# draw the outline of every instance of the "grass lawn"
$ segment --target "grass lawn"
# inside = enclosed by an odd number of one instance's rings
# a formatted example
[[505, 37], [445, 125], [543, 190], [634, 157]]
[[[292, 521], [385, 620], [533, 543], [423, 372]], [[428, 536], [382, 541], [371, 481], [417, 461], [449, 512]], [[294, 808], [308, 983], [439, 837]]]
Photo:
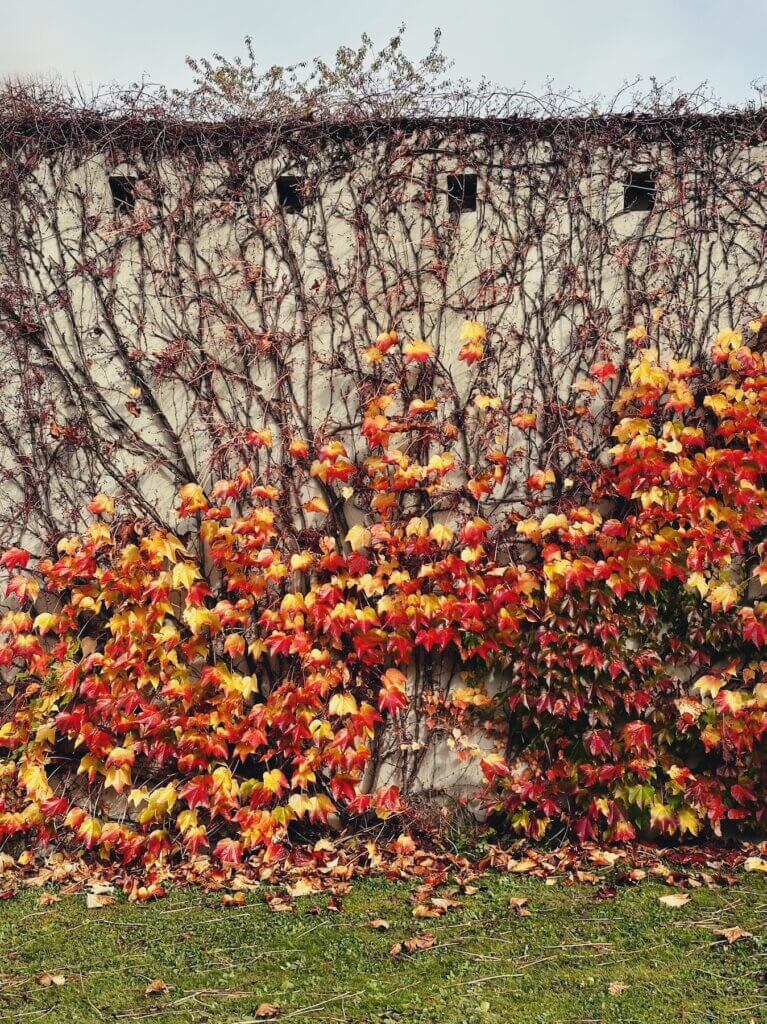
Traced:
[[[378, 880], [356, 881], [339, 914], [326, 910], [327, 897], [299, 898], [292, 913], [270, 912], [259, 890], [250, 893], [243, 907], [223, 908], [219, 897], [184, 889], [159, 902], [140, 906], [122, 901], [98, 910], [86, 910], [84, 895], [65, 896], [50, 906], [41, 905], [39, 890], [0, 904], [0, 1021], [48, 1021], [58, 1024], [145, 1020], [166, 1024], [232, 1024], [252, 1020], [259, 1003], [276, 1004], [283, 1020], [380, 1024], [539, 1024], [557, 1022], [659, 1022], [767, 1022], [767, 877], [747, 875], [739, 886], [726, 890], [694, 890], [686, 906], [671, 909], [658, 901], [670, 888], [648, 883], [619, 890], [615, 898], [600, 900], [593, 887], [546, 886], [542, 881], [490, 875], [479, 881], [480, 890], [439, 920], [414, 920], [410, 886]], [[432, 933], [437, 940], [431, 949], [392, 957], [391, 945], [422, 932]], [[715, 931], [735, 925], [755, 936], [732, 944]], [[145, 995], [146, 985], [159, 978], [169, 986], [161, 995]], [[527, 899], [530, 917], [519, 917], [509, 899]], [[391, 930], [378, 933], [367, 924], [373, 918], [388, 919]], [[60, 983], [44, 987], [38, 979], [47, 972]]]

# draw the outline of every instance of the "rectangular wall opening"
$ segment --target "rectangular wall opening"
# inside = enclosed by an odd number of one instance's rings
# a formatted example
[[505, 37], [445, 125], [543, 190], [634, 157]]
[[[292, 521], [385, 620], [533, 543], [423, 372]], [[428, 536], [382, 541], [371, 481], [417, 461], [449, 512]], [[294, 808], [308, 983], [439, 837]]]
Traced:
[[637, 170], [629, 172], [629, 177], [624, 189], [624, 212], [651, 211], [654, 207], [656, 195], [656, 175], [654, 171], [642, 170]]
[[302, 178], [291, 175], [286, 175], [276, 178], [278, 201], [286, 213], [300, 213], [304, 207], [304, 192], [305, 182]]
[[110, 175], [108, 180], [114, 211], [119, 214], [133, 213], [136, 203], [136, 178], [123, 175]]
[[458, 214], [475, 211], [477, 204], [477, 174], [448, 174], [447, 182], [448, 211], [452, 214]]

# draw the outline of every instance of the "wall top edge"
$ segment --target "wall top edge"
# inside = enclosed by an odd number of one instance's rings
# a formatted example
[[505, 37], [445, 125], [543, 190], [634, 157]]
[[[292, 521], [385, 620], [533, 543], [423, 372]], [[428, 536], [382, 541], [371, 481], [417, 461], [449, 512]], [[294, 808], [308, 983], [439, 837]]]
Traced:
[[585, 117], [403, 117], [383, 119], [359, 118], [328, 119], [300, 118], [278, 120], [234, 119], [223, 122], [192, 121], [152, 116], [147, 114], [112, 116], [91, 111], [0, 115], [0, 150], [34, 142], [56, 148], [84, 144], [106, 148], [150, 145], [161, 150], [183, 147], [218, 149], [250, 144], [298, 144], [308, 142], [348, 142], [359, 144], [389, 138], [403, 141], [408, 134], [427, 134], [433, 139], [448, 135], [484, 137], [488, 142], [560, 140], [572, 144], [630, 145], [634, 141], [680, 144], [704, 141], [757, 144], [767, 140], [767, 109], [725, 112], [714, 114], [615, 114]]

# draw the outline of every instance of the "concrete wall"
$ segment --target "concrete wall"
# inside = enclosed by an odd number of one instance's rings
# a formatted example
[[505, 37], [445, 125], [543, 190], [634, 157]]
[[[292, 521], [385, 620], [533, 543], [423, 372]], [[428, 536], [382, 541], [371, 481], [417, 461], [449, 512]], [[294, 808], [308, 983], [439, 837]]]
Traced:
[[[765, 305], [766, 144], [751, 125], [722, 132], [679, 125], [635, 132], [628, 123], [606, 133], [580, 124], [542, 133], [477, 126], [447, 130], [438, 126], [230, 138], [225, 145], [169, 144], [160, 129], [134, 146], [124, 131], [102, 130], [52, 144], [33, 132], [0, 150], [0, 467], [3, 471], [0, 542], [43, 543], [82, 520], [84, 498], [102, 488], [166, 520], [174, 489], [192, 478], [208, 485], [240, 462], [247, 429], [269, 427], [275, 434], [273, 451], [251, 453], [264, 475], [275, 474], [281, 448], [295, 435], [344, 438], [354, 455], [361, 404], [382, 385], [362, 355], [380, 331], [392, 328], [429, 340], [438, 352], [439, 373], [432, 385], [447, 420], [459, 425], [466, 464], [479, 464], [491, 444], [503, 444], [515, 469], [484, 515], [502, 517], [516, 505], [522, 479], [542, 464], [554, 464], [563, 479], [583, 452], [599, 444], [611, 395], [594, 389], [587, 373], [594, 361], [610, 359], [623, 368], [633, 349], [626, 328], [644, 323], [661, 347], [693, 359], [702, 357], [716, 331], [761, 313]], [[460, 325], [467, 316], [483, 321], [491, 332], [487, 357], [470, 369], [457, 361]], [[624, 188], [631, 170], [657, 171], [657, 199], [652, 212], [624, 212]], [[446, 175], [474, 171], [479, 179], [477, 211], [455, 216], [447, 211]], [[302, 213], [289, 215], [278, 205], [275, 182], [281, 174], [298, 174], [310, 185]], [[109, 188], [110, 174], [142, 177], [133, 212], [116, 213]], [[464, 787], [449, 751], [424, 754], [424, 786], [437, 778]], [[504, 421], [484, 419], [473, 402], [478, 393], [502, 396]], [[516, 431], [511, 422], [516, 411], [538, 415], [536, 431]], [[348, 522], [364, 513], [348, 501]]]

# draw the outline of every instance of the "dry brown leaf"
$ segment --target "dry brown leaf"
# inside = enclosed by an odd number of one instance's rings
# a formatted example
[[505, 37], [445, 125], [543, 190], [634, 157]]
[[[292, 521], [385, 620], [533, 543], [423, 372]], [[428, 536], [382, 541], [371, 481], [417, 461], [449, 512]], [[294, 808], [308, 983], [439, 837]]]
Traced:
[[221, 898], [221, 904], [225, 907], [236, 907], [243, 906], [246, 901], [245, 893], [242, 891], [238, 891], [234, 893], [224, 893]]
[[411, 953], [428, 949], [434, 946], [436, 942], [436, 936], [430, 933], [422, 933], [422, 934], [395, 944], [390, 951], [391, 956], [399, 956], [403, 951]]
[[27, 888], [36, 889], [42, 888], [44, 886], [51, 880], [49, 872], [42, 872], [34, 876], [27, 877], [24, 883]]
[[597, 899], [602, 901], [614, 898], [617, 896], [617, 887], [614, 885], [602, 885], [595, 894]]
[[441, 897], [431, 897], [430, 902], [434, 907], [440, 910], [445, 911], [455, 908], [461, 907], [460, 901], [453, 899]]
[[286, 898], [278, 895], [274, 895], [266, 898], [267, 905], [272, 912], [292, 912], [294, 909], [294, 905]]
[[234, 876], [227, 884], [229, 889], [234, 892], [239, 891], [247, 892], [255, 889], [258, 884], [241, 873]]
[[66, 980], [65, 976], [58, 974], [52, 974], [45, 972], [37, 976], [38, 984], [45, 988], [54, 987], [59, 987], [64, 985]]
[[162, 885], [156, 882], [151, 882], [147, 885], [143, 884], [137, 879], [133, 879], [131, 883], [124, 889], [130, 902], [148, 902], [165, 897], [166, 893]]
[[598, 866], [612, 867], [624, 854], [605, 850], [597, 850], [589, 851], [588, 858], [592, 863]]
[[372, 920], [368, 922], [368, 926], [373, 929], [380, 932], [389, 930], [390, 926], [389, 922], [384, 919], [378, 918]]
[[510, 873], [526, 873], [537, 867], [536, 862], [528, 858], [523, 858], [519, 860], [510, 860], [507, 869]]
[[49, 906], [61, 901], [61, 897], [53, 893], [44, 893], [40, 895], [39, 902], [39, 906]]
[[598, 885], [601, 880], [600, 876], [593, 872], [577, 869], [574, 873], [577, 882]]
[[737, 926], [720, 929], [714, 933], [724, 937], [730, 945], [736, 942], [754, 938], [753, 934], [744, 930]]
[[309, 880], [305, 878], [300, 878], [291, 886], [289, 886], [288, 890], [292, 898], [314, 895], [320, 890]]
[[155, 979], [146, 986], [145, 993], [146, 996], [158, 996], [168, 991], [169, 987], [165, 981], [161, 979]]
[[518, 898], [512, 897], [509, 902], [509, 908], [516, 913], [518, 917], [522, 918], [531, 917], [531, 911], [526, 907], [528, 900], [525, 898]]
[[674, 908], [680, 908], [686, 905], [690, 900], [690, 895], [686, 893], [677, 893], [663, 896], [658, 899], [660, 903], [666, 906]]
[[432, 907], [425, 904], [417, 904], [412, 911], [412, 916], [417, 919], [438, 918], [442, 916], [446, 913], [445, 909], [437, 907]]
[[259, 1020], [269, 1020], [277, 1018], [280, 1012], [278, 1007], [272, 1004], [266, 1003], [262, 1003], [258, 1007], [255, 1013], [255, 1018]]
[[621, 994], [630, 988], [630, 985], [619, 981], [609, 983], [608, 990], [610, 994], [616, 996]]
[[110, 895], [93, 892], [89, 892], [86, 896], [86, 908], [90, 910], [102, 908], [116, 903], [115, 897]]

